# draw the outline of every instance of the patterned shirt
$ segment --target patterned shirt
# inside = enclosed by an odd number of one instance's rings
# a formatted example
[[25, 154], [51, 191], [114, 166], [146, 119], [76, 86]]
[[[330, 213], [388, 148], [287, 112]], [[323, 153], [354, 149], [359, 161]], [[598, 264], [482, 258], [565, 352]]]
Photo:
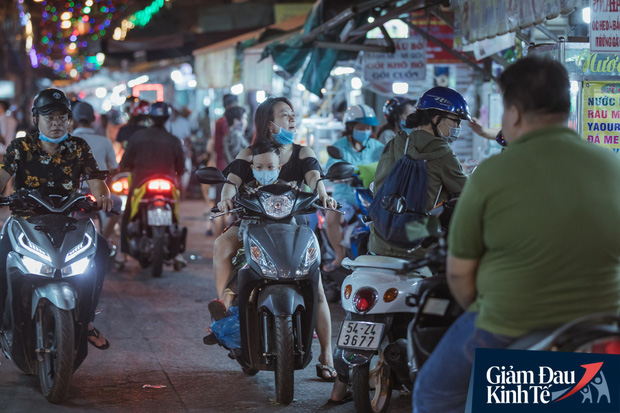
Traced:
[[79, 189], [80, 177], [99, 170], [90, 147], [82, 138], [71, 136], [59, 144], [57, 151], [51, 155], [44, 150], [38, 135], [36, 134], [13, 140], [7, 148], [5, 156], [0, 164], [0, 168], [11, 175], [15, 175], [14, 189], [37, 189], [43, 194], [55, 194], [65, 196], [70, 194]]

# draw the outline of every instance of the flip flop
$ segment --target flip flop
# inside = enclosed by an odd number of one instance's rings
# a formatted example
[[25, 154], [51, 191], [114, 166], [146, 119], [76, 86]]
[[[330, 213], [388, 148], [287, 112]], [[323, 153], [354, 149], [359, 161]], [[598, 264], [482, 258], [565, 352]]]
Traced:
[[[325, 381], [330, 382], [335, 382], [337, 378], [337, 373], [334, 367], [331, 367], [317, 362], [316, 367], [317, 377]], [[329, 372], [329, 377], [325, 377], [325, 372]]]
[[218, 321], [226, 317], [227, 312], [226, 308], [224, 304], [221, 300], [217, 299], [213, 299], [208, 305], [208, 308], [211, 314], [211, 316], [214, 321]]
[[332, 264], [334, 263], [332, 262], [329, 263], [324, 265], [321, 270], [322, 270], [322, 272], [328, 273], [335, 272], [341, 270], [345, 270], [343, 269], [345, 268], [340, 265], [336, 266]]
[[345, 395], [341, 400], [337, 401], [330, 398], [327, 402], [326, 404], [331, 405], [340, 405], [353, 401], [353, 395], [352, 390], [348, 389], [347, 390]]
[[106, 339], [105, 338], [105, 343], [102, 345], [97, 345], [94, 341], [89, 338], [94, 337], [98, 339], [100, 335], [100, 333], [98, 329], [93, 327], [93, 330], [89, 329], [87, 332], [87, 341], [92, 345], [98, 349], [103, 350], [107, 350], [110, 346], [110, 342]]

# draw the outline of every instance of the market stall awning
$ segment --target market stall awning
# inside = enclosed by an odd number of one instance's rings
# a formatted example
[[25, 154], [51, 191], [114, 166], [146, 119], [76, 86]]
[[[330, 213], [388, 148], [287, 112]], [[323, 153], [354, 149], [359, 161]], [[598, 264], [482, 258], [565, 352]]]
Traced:
[[[337, 61], [355, 58], [359, 51], [394, 52], [394, 43], [383, 27], [385, 22], [424, 8], [439, 5], [442, 1], [417, 0], [402, 2], [398, 7], [393, 0], [350, 1], [334, 0], [319, 0], [315, 4], [304, 25], [303, 32], [285, 41], [274, 42], [266, 47], [263, 56], [269, 56], [289, 74], [294, 74], [305, 66], [301, 82], [310, 92], [322, 97], [321, 89]], [[383, 31], [387, 45], [364, 45], [366, 32], [378, 27]], [[378, 13], [378, 17], [371, 22], [367, 21], [370, 14], [378, 9], [384, 9], [384, 14]]]
[[282, 35], [292, 31], [299, 30], [303, 26], [306, 16], [300, 15], [266, 27], [259, 30], [255, 30], [196, 50], [192, 53], [195, 57], [195, 69], [197, 84], [198, 88], [227, 88], [233, 85], [236, 77], [237, 69], [238, 47], [245, 48], [261, 42], [266, 37], [271, 37], [275, 35]]
[[[456, 9], [455, 36], [457, 32], [465, 40], [470, 43], [502, 35], [511, 32], [516, 32], [534, 25], [539, 25], [547, 19], [552, 19], [560, 15], [569, 14], [577, 7], [583, 5], [581, 0], [528, 1], [500, 0], [495, 0], [491, 3], [478, 0], [460, 0]], [[483, 8], [482, 3], [487, 3]]]

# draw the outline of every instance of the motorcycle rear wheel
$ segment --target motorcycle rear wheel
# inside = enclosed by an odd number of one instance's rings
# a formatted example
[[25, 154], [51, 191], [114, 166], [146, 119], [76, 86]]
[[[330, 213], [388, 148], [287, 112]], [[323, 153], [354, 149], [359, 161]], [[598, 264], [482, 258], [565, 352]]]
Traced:
[[43, 354], [43, 361], [38, 361], [38, 374], [42, 392], [49, 402], [57, 404], [62, 402], [66, 396], [71, 384], [74, 370], [75, 353], [74, 338], [74, 324], [72, 315], [70, 311], [61, 309], [50, 303], [45, 306], [40, 314], [42, 319], [36, 321], [41, 323], [41, 333], [43, 337], [43, 348], [50, 351]]
[[164, 253], [164, 243], [165, 233], [163, 227], [152, 227], [153, 254], [152, 269], [152, 276], [156, 278], [161, 277], [163, 269]]
[[[352, 381], [353, 391], [353, 399], [356, 412], [367, 413], [384, 413], [389, 410], [393, 386], [393, 382], [389, 365], [383, 361], [382, 357], [374, 356], [371, 362], [361, 366], [353, 367]], [[372, 379], [370, 366], [374, 360], [375, 363], [372, 370]]]
[[291, 316], [274, 316], [275, 347], [276, 357], [275, 380], [276, 401], [281, 404], [289, 405], [293, 400], [294, 394], [294, 348], [293, 325]]

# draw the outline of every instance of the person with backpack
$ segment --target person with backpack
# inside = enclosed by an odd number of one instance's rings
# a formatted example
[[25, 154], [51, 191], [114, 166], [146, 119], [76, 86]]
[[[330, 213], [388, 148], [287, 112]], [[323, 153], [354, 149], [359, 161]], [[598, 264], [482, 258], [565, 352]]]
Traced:
[[[427, 235], [424, 214], [440, 203], [448, 199], [450, 194], [457, 194], [461, 192], [467, 178], [457, 157], [450, 146], [460, 135], [460, 125], [462, 120], [472, 121], [468, 106], [462, 95], [452, 89], [444, 87], [435, 87], [424, 93], [417, 103], [415, 111], [406, 118], [405, 130], [398, 132], [396, 137], [387, 144], [379, 161], [375, 176], [374, 187], [375, 197], [368, 212], [372, 220], [368, 249], [375, 254], [411, 258], [408, 250], [414, 247]], [[380, 205], [384, 196], [398, 194], [405, 198], [408, 210], [420, 213], [391, 214]], [[411, 222], [419, 222], [419, 228], [412, 230]]]
[[[376, 163], [379, 159], [385, 145], [375, 139], [370, 139], [372, 127], [379, 124], [374, 111], [370, 106], [363, 104], [348, 107], [344, 115], [345, 128], [340, 139], [331, 146], [341, 149], [342, 159], [329, 158], [326, 166], [327, 170], [333, 164], [340, 161], [348, 162], [356, 167]], [[341, 224], [342, 215], [335, 211], [327, 211], [326, 217], [327, 221], [327, 237], [336, 255], [333, 261], [323, 267], [323, 271], [330, 272], [338, 270], [342, 261], [346, 256], [345, 249], [341, 244], [343, 240], [343, 234]], [[338, 183], [334, 185], [333, 198], [343, 205], [343, 210], [350, 209], [356, 209], [357, 202], [354, 189], [348, 183]]]

